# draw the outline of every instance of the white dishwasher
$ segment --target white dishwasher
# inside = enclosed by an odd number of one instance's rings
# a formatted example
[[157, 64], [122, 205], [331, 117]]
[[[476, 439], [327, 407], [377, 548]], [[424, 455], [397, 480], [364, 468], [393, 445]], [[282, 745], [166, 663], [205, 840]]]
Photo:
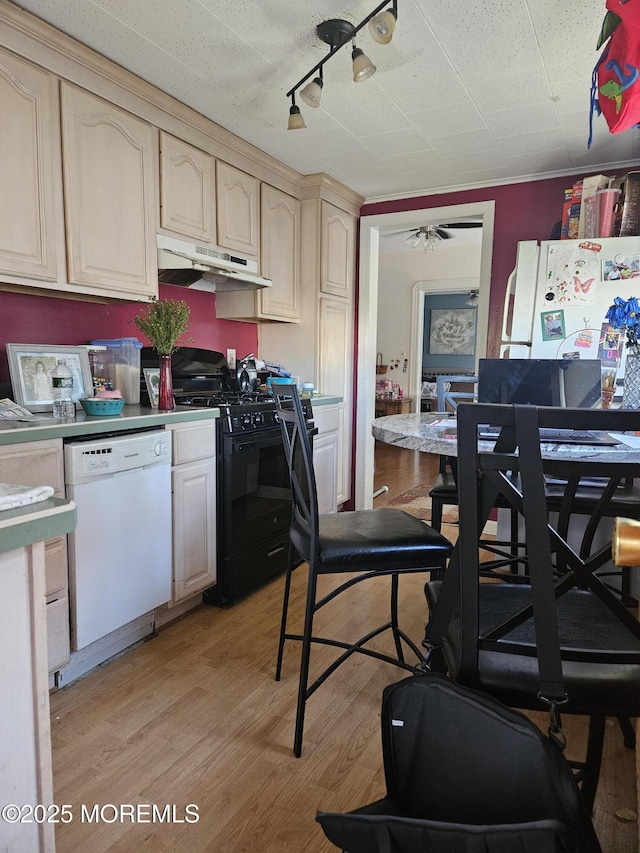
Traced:
[[68, 497], [77, 503], [77, 527], [69, 537], [69, 563], [71, 642], [73, 650], [81, 649], [170, 600], [172, 579], [171, 454], [170, 432], [153, 431], [105, 436], [65, 444], [65, 479]]

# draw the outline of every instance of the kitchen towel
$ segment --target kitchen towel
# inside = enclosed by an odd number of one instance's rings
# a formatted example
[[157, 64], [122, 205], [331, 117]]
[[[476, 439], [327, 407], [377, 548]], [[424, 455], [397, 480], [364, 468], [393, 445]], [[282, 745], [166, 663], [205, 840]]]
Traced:
[[54, 489], [49, 486], [38, 486], [34, 487], [17, 484], [0, 483], [0, 511], [11, 509], [42, 501], [50, 497], [54, 494]]

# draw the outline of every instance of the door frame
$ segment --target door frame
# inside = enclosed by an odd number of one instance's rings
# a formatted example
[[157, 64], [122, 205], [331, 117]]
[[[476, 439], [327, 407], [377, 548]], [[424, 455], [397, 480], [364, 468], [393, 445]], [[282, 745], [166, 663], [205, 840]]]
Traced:
[[476, 357], [485, 356], [487, 343], [495, 208], [495, 201], [487, 201], [366, 216], [360, 218], [358, 320], [358, 341], [356, 355], [356, 377], [357, 399], [355, 425], [356, 440], [354, 498], [356, 510], [373, 507], [374, 441], [370, 426], [375, 416], [375, 374], [377, 327], [379, 255], [380, 233], [401, 228], [418, 227], [428, 221], [436, 222], [461, 217], [480, 217], [483, 223], [479, 283], [478, 322]]

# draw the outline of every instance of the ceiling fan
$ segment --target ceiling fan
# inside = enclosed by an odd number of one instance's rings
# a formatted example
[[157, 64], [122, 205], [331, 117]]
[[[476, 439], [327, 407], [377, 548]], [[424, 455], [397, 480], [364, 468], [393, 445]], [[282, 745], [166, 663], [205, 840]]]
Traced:
[[430, 224], [414, 229], [408, 229], [407, 232], [410, 236], [406, 238], [406, 243], [415, 248], [434, 249], [441, 241], [449, 239], [453, 236], [448, 231], [459, 228], [473, 228], [482, 227], [482, 221], [462, 221], [445, 224], [436, 225]]

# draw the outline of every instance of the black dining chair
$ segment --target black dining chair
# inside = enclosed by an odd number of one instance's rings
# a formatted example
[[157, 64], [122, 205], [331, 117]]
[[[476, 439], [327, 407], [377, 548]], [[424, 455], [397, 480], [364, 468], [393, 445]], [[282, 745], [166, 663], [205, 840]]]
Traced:
[[[468, 403], [458, 408], [459, 537], [443, 581], [429, 581], [424, 588], [431, 613], [425, 639], [432, 665], [442, 665], [457, 682], [488, 693], [513, 708], [550, 711], [551, 725], [558, 727], [559, 712], [589, 716], [589, 734], [586, 757], [578, 772], [583, 796], [590, 809], [595, 796], [600, 767], [606, 715], [624, 718], [640, 715], [640, 627], [636, 612], [626, 607], [599, 573], [607, 570], [611, 557], [611, 521], [608, 504], [626, 477], [640, 477], [640, 463], [630, 463], [618, 448], [592, 446], [580, 451], [570, 445], [541, 445], [538, 428], [621, 431], [636, 431], [640, 416], [634, 411], [569, 409]], [[503, 582], [483, 583], [479, 553], [480, 533], [498, 496], [519, 514], [527, 547], [527, 569], [516, 576], [505, 572]], [[549, 512], [546, 489], [550, 477], [570, 502], [583, 478], [599, 478], [599, 496], [587, 518], [581, 516], [583, 531], [576, 543], [578, 524], [562, 525], [561, 512]], [[484, 422], [502, 427], [493, 450], [479, 449], [478, 426]]]
[[[311, 445], [297, 388], [292, 386], [279, 386], [274, 394], [289, 471], [292, 497], [291, 546], [286, 578], [276, 668], [276, 681], [281, 678], [285, 642], [290, 639], [302, 642], [294, 743], [294, 752], [297, 757], [301, 755], [306, 702], [337, 668], [355, 653], [361, 653], [411, 671], [422, 659], [421, 650], [399, 626], [398, 607], [398, 581], [401, 574], [419, 572], [443, 573], [452, 545], [447, 539], [422, 521], [399, 509], [384, 508], [319, 515]], [[378, 576], [390, 576], [390, 618], [384, 624], [370, 628], [364, 636], [350, 641], [314, 634], [314, 618], [320, 610], [356, 584]], [[301, 560], [308, 564], [308, 574], [303, 633], [288, 633], [287, 626], [292, 573]], [[313, 645], [331, 646], [341, 651], [339, 655], [309, 682], [311, 651]], [[395, 653], [385, 653], [369, 646], [370, 641], [387, 632], [392, 636]], [[318, 577], [327, 573], [336, 576], [337, 584], [325, 594], [318, 593]], [[405, 661], [403, 643], [416, 656], [415, 664]], [[337, 576], [348, 574], [346, 580]]]

